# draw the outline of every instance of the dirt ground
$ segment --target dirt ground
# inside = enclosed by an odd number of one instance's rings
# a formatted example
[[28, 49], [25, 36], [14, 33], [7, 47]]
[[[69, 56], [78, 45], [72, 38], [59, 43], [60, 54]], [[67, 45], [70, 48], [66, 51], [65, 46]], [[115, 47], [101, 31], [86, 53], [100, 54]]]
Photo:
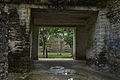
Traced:
[[29, 73], [21, 74], [9, 73], [9, 79], [7, 80], [120, 80], [118, 79], [117, 79], [112, 76], [107, 74], [108, 73], [103, 73], [97, 72], [93, 70], [92, 70], [86, 66], [86, 62], [84, 61], [80, 61], [69, 59], [60, 59], [56, 60], [52, 59], [48, 59], [46, 60], [42, 59], [38, 61], [34, 61], [33, 68], [33, 70]]

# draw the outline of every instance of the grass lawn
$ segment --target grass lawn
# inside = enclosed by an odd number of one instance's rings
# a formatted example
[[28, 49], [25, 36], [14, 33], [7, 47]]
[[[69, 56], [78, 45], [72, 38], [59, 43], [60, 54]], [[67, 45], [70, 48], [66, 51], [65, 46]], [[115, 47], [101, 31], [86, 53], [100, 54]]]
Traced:
[[[62, 55], [59, 54], [61, 53], [48, 53], [48, 58], [72, 58], [72, 54], [70, 53], [62, 53]], [[41, 51], [38, 55], [39, 58], [44, 58], [43, 55], [43, 53]]]

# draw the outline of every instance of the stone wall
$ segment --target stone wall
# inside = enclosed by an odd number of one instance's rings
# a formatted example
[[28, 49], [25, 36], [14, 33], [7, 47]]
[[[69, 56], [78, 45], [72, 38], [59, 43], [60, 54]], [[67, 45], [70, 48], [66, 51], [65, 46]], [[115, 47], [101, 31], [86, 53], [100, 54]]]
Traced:
[[110, 31], [108, 37], [106, 39], [106, 43], [108, 54], [108, 58], [109, 56], [108, 60], [110, 65], [110, 71], [120, 77], [120, 14], [119, 16], [120, 12], [120, 0], [111, 0], [108, 5], [108, 12], [107, 16], [110, 22], [110, 26], [108, 27], [110, 27]]
[[86, 56], [89, 58], [94, 58], [96, 54], [100, 54], [99, 53], [103, 51], [101, 50], [105, 47], [105, 43], [104, 43], [106, 35], [108, 34], [110, 30], [109, 26], [110, 24], [109, 25], [109, 20], [107, 18], [107, 14], [106, 16], [107, 12], [107, 9], [101, 9], [99, 12], [97, 20], [96, 25], [93, 36], [93, 46], [91, 47], [91, 51], [88, 52], [90, 53]]
[[[14, 3], [26, 3], [33, 4], [31, 3], [36, 4], [48, 5], [49, 7], [53, 7], [59, 9], [65, 9], [66, 7], [77, 6], [105, 6], [105, 2], [108, 0], [1, 0], [0, 2]], [[104, 1], [104, 5], [103, 3]]]
[[8, 66], [8, 57], [7, 59], [8, 51], [7, 47], [8, 43], [7, 39], [8, 29], [7, 31], [8, 26], [8, 22], [7, 18], [8, 20], [8, 15], [6, 11], [5, 5], [4, 4], [0, 4], [0, 80], [7, 80], [8, 78], [7, 74], [8, 76], [8, 70], [7, 72]]
[[108, 71], [113, 73], [114, 74], [115, 74], [120, 77], [120, 48], [120, 15], [119, 17], [120, 9], [120, 1], [118, 0], [110, 0], [112, 1], [108, 2], [108, 8], [107, 6], [106, 10], [100, 10], [99, 12], [98, 19], [96, 25], [95, 33], [93, 34], [95, 34], [93, 39], [94, 41], [94, 43], [93, 47], [90, 52], [87, 56], [88, 56], [88, 65], [89, 63], [91, 67], [97, 70], [102, 71]]
[[[29, 28], [27, 28], [26, 23], [26, 18], [27, 16], [24, 14], [26, 14], [24, 10], [20, 12], [19, 10], [20, 10], [18, 5], [8, 5], [10, 4], [6, 5], [6, 6], [8, 9], [9, 16], [8, 17], [9, 22], [8, 33], [8, 45], [9, 51], [8, 55], [9, 67], [9, 72], [25, 72], [29, 71], [30, 67], [30, 35]], [[25, 18], [24, 15], [26, 16]]]

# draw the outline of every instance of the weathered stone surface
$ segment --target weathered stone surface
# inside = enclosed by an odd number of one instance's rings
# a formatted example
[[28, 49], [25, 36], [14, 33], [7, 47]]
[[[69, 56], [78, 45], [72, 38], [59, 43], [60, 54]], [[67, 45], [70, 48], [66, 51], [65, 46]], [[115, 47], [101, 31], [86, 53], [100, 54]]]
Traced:
[[[72, 52], [72, 48], [70, 48], [70, 47], [66, 42], [59, 38], [53, 38], [49, 40], [48, 39], [47, 44], [46, 42], [48, 52], [55, 52], [59, 53], [60, 52], [64, 53], [67, 52], [71, 53]], [[41, 53], [42, 49], [43, 51], [42, 46], [39, 47]]]
[[106, 11], [101, 13], [101, 10], [99, 13], [97, 24], [95, 32], [96, 35], [95, 42], [94, 46], [91, 52], [88, 56], [89, 60], [88, 58], [89, 61], [88, 61], [91, 66], [92, 63], [92, 67], [95, 68], [97, 67], [97, 70], [99, 67], [99, 70], [105, 71], [109, 71], [115, 74], [119, 77], [120, 77], [120, 14], [119, 16], [120, 10], [120, 1], [118, 0], [111, 0], [109, 3], [109, 4]]
[[106, 44], [109, 58], [108, 59], [110, 66], [110, 70], [111, 68], [110, 72], [111, 71], [115, 74], [120, 77], [120, 14], [119, 16], [120, 12], [120, 0], [111, 0], [110, 4], [108, 6], [109, 11], [108, 12], [108, 18], [110, 22], [110, 31], [108, 36], [106, 40]]
[[39, 4], [50, 5], [47, 7], [51, 7], [51, 5], [55, 8], [59, 9], [59, 8], [63, 9], [67, 7], [68, 6], [91, 6], [102, 5], [100, 6], [106, 5], [106, 1], [108, 0], [16, 0], [18, 1], [14, 0], [1, 0], [0, 2], [4, 2], [13, 3], [30, 3]]
[[97, 19], [95, 31], [93, 35], [93, 46], [90, 52], [87, 56], [87, 57], [92, 58], [94, 58], [96, 54], [98, 55], [101, 51], [102, 53], [102, 50], [105, 46], [104, 40], [105, 41], [106, 34], [108, 34], [109, 28], [109, 22], [106, 15], [107, 13], [107, 9], [102, 9], [104, 10], [100, 10], [98, 15], [98, 19]]
[[8, 14], [6, 12], [5, 5], [4, 4], [0, 4], [0, 80], [7, 80], [8, 78], [7, 74], [8, 76], [8, 70], [7, 72], [8, 66], [8, 62], [7, 53], [8, 55], [7, 45], [8, 43], [7, 38], [8, 30], [7, 32], [8, 24], [8, 19], [7, 21], [8, 17]]
[[[9, 25], [10, 27], [8, 29], [8, 41], [9, 51], [8, 55], [9, 53], [8, 57], [9, 61], [8, 59], [9, 63], [9, 72], [25, 72], [29, 71], [30, 67], [30, 43], [29, 36], [30, 36], [29, 31], [27, 33], [26, 26], [25, 22], [26, 23], [24, 20], [26, 20], [23, 15], [22, 14], [24, 13], [24, 12], [21, 14], [18, 12], [19, 9], [18, 6], [14, 5], [16, 6], [6, 5], [9, 6], [8, 12], [9, 10], [9, 15], [8, 19], [10, 24]], [[23, 16], [23, 17], [21, 20], [21, 16], [20, 18], [19, 13], [22, 17]], [[20, 22], [22, 21], [22, 23]], [[24, 21], [24, 24], [23, 22]]]

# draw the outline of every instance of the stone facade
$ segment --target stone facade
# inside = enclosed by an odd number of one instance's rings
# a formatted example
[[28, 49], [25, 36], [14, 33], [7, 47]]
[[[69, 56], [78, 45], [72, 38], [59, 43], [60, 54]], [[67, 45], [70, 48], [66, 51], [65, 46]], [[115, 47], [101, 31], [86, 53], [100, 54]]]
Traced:
[[[53, 38], [49, 40], [48, 40], [46, 44], [48, 52], [55, 52], [59, 53], [60, 52], [65, 53], [66, 52], [71, 53], [72, 52], [72, 48], [70, 48], [70, 47], [66, 42], [61, 40], [62, 39], [57, 38]], [[39, 51], [39, 52], [43, 50], [42, 47], [43, 46], [40, 46]]]

